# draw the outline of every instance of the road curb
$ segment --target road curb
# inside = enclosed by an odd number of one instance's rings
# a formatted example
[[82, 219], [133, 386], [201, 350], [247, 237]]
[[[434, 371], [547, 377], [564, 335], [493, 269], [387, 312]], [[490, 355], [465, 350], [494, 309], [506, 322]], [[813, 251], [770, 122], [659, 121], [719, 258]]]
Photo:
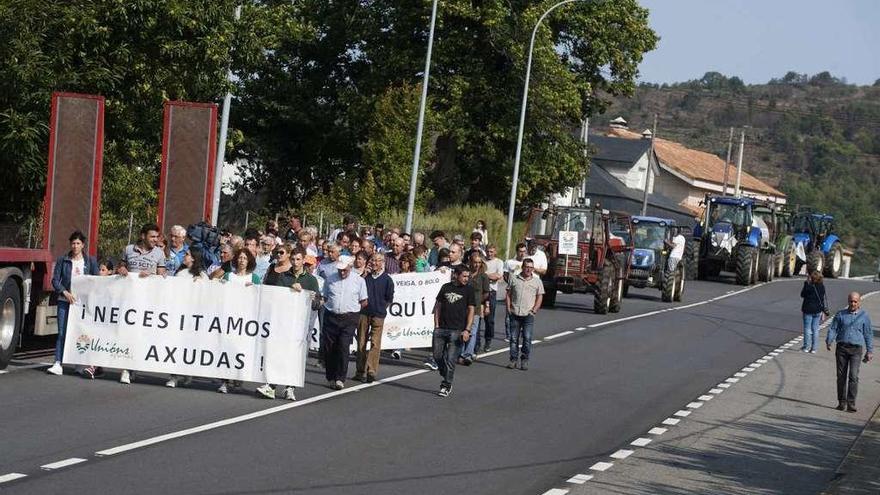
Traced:
[[826, 488], [821, 494], [825, 495], [874, 494], [880, 493], [880, 405], [878, 405], [869, 421], [855, 440]]

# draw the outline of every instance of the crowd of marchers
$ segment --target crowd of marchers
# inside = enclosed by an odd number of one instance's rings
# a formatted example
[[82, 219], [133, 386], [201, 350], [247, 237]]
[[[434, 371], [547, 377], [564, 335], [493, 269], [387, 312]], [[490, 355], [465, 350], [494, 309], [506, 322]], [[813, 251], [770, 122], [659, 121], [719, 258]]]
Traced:
[[[502, 320], [509, 353], [509, 369], [528, 370], [535, 316], [540, 309], [544, 290], [540, 277], [547, 269], [547, 256], [539, 249], [529, 253], [525, 243], [516, 244], [515, 256], [505, 261], [498, 258], [498, 248], [490, 242], [485, 222], [479, 219], [469, 234], [449, 236], [445, 231], [406, 232], [380, 224], [359, 226], [355, 217], [345, 216], [342, 225], [322, 237], [315, 226], [304, 226], [297, 214], [279, 222], [269, 221], [263, 230], [247, 229], [241, 236], [200, 223], [187, 227], [173, 225], [165, 235], [155, 223], [142, 226], [137, 242], [127, 245], [118, 258], [88, 256], [86, 247], [88, 240], [79, 230], [69, 235], [70, 251], [56, 261], [52, 281], [57, 296], [58, 332], [54, 364], [46, 371], [54, 375], [63, 375], [64, 342], [70, 308], [78, 300], [70, 285], [74, 276], [91, 276], [190, 277], [198, 282], [288, 287], [293, 291], [312, 291], [312, 306], [320, 320], [320, 341], [314, 364], [323, 369], [328, 388], [343, 389], [349, 376], [350, 347], [356, 338], [354, 380], [370, 383], [378, 378], [381, 353], [392, 359], [400, 359], [402, 350], [382, 351], [382, 330], [389, 306], [394, 302], [394, 273], [441, 271], [450, 275], [450, 281], [442, 286], [435, 301], [432, 349], [424, 365], [441, 374], [440, 397], [451, 394], [456, 365], [468, 366], [493, 347], [497, 319]], [[281, 388], [280, 398], [296, 400], [292, 385], [265, 383], [254, 388], [258, 396], [273, 399]], [[76, 371], [90, 380], [104, 375], [104, 370], [95, 366], [79, 366]], [[239, 381], [219, 381], [217, 391], [224, 394], [245, 388]], [[192, 376], [168, 376], [166, 387], [186, 386], [192, 382]], [[135, 379], [135, 371], [117, 370], [120, 383], [131, 384]], [[500, 283], [504, 284], [505, 312], [496, 312]]]

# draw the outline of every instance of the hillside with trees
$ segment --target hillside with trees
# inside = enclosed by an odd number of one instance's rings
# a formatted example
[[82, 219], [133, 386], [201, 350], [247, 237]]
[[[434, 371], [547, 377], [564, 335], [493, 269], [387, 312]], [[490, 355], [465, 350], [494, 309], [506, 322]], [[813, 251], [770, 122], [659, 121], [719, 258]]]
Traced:
[[725, 157], [728, 145], [729, 127], [735, 127], [733, 156], [735, 161], [740, 128], [746, 128], [746, 143], [743, 162], [745, 170], [779, 188], [787, 194], [790, 205], [810, 206], [835, 215], [838, 227], [847, 246], [855, 251], [854, 267], [865, 274], [875, 267], [880, 253], [880, 80], [869, 86], [855, 86], [827, 72], [811, 75], [790, 72], [765, 84], [747, 85], [738, 77], [729, 77], [716, 72], [708, 72], [698, 80], [662, 85], [643, 83], [639, 85], [633, 98], [617, 98], [595, 125], [606, 125], [610, 119], [621, 116], [628, 120], [631, 129], [638, 130], [652, 128], [654, 113], [658, 115], [658, 136]]

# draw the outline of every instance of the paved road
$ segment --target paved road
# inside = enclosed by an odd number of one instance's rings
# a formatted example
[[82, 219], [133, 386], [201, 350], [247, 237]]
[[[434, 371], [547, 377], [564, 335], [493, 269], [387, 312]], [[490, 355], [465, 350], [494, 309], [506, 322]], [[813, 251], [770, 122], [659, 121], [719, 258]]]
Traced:
[[[19, 370], [0, 376], [0, 474], [21, 473], [28, 477], [0, 485], [7, 493], [286, 493], [335, 494], [386, 493], [477, 493], [540, 494], [617, 449], [735, 371], [799, 333], [799, 280], [784, 280], [728, 295], [742, 288], [719, 282], [691, 282], [684, 303], [661, 304], [657, 291], [633, 290], [620, 315], [593, 315], [591, 298], [577, 295], [559, 297], [559, 308], [539, 314], [535, 338], [574, 331], [535, 346], [529, 372], [506, 370], [504, 353], [483, 359], [470, 368], [458, 368], [453, 396], [443, 400], [434, 395], [440, 381], [436, 374], [419, 372], [422, 353], [381, 370], [383, 377], [412, 373], [391, 382], [351, 388], [342, 394], [324, 389], [321, 372], [311, 369], [297, 403], [261, 401], [247, 395], [220, 396], [208, 382], [199, 384], [192, 390], [163, 388], [161, 378], [147, 378], [127, 388], [110, 379], [91, 382], [74, 376], [50, 377], [37, 370]], [[284, 410], [114, 455], [98, 457], [96, 452], [279, 406]], [[831, 304], [842, 307], [847, 289], [871, 287], [867, 282], [829, 281]], [[54, 470], [41, 470], [40, 466], [68, 459], [86, 459], [81, 463]], [[606, 322], [648, 313], [647, 316], [591, 327]]]

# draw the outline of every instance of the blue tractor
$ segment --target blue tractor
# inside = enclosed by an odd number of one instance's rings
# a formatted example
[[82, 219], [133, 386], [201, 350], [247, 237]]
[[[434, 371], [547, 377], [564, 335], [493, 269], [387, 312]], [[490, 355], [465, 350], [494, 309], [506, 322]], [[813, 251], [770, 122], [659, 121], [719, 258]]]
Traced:
[[694, 230], [694, 240], [698, 243], [697, 252], [698, 278], [703, 279], [720, 275], [721, 271], [735, 272], [737, 285], [751, 285], [759, 280], [772, 281], [776, 259], [776, 246], [771, 238], [769, 228], [761, 217], [753, 214], [753, 208], [764, 203], [753, 198], [707, 195], [704, 201], [705, 211], [701, 222]]
[[675, 220], [646, 216], [633, 216], [632, 221], [633, 242], [634, 248], [631, 260], [631, 269], [624, 286], [624, 295], [628, 295], [629, 287], [660, 289], [662, 302], [680, 301], [684, 290], [686, 261], [682, 261], [671, 267], [669, 260], [674, 239], [677, 235], [682, 234], [684, 244], [691, 233], [689, 228], [677, 226]]
[[795, 273], [799, 273], [805, 264], [807, 268], [807, 273], [817, 271], [830, 278], [836, 278], [840, 276], [843, 263], [843, 248], [841, 240], [835, 233], [834, 216], [815, 212], [806, 208], [799, 208], [792, 219], [793, 241], [797, 255]]

